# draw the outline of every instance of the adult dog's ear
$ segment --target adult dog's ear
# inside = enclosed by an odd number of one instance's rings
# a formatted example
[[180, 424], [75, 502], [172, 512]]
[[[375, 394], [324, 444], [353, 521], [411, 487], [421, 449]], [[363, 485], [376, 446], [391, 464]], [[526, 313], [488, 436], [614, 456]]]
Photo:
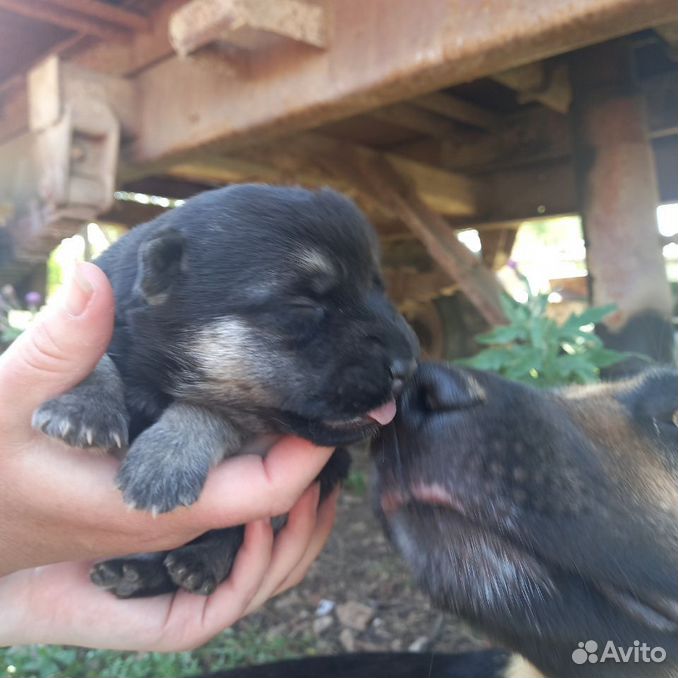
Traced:
[[168, 297], [172, 286], [186, 266], [185, 251], [185, 239], [183, 235], [174, 229], [163, 229], [142, 245], [139, 252], [138, 272], [134, 288], [149, 305], [158, 305], [164, 303]]

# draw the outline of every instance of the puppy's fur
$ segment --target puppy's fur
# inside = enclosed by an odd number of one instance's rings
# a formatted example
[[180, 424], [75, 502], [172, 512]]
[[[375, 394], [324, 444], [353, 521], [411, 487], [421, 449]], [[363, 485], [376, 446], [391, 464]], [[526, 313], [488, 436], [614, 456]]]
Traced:
[[[544, 392], [486, 374], [433, 365], [422, 366], [403, 394], [396, 419], [375, 442], [377, 510], [387, 530], [421, 585], [438, 605], [456, 613], [529, 661], [514, 659], [498, 675], [538, 675], [537, 670], [553, 678], [653, 678], [678, 676], [678, 373], [670, 368], [651, 370], [627, 381]], [[621, 648], [660, 647], [667, 653], [663, 662], [599, 660], [608, 641]], [[589, 639], [599, 644], [598, 662], [574, 663], [572, 652]]]
[[[140, 509], [163, 513], [196, 502], [210, 467], [222, 458], [239, 452], [257, 435], [293, 433], [322, 445], [343, 445], [373, 434], [380, 424], [368, 413], [391, 401], [413, 369], [418, 346], [412, 332], [384, 295], [374, 232], [354, 204], [333, 191], [243, 185], [207, 192], [133, 230], [96, 261], [110, 278], [116, 297], [115, 331], [108, 352], [91, 377], [70, 392], [45, 404], [35, 414], [34, 425], [48, 434], [81, 447], [122, 447], [132, 441], [117, 478], [126, 502]], [[206, 595], [227, 576], [242, 538], [242, 528], [207, 536], [171, 554], [156, 554], [101, 563], [92, 574], [95, 581], [122, 596], [156, 594], [181, 586]], [[320, 479], [325, 494], [346, 471], [346, 454], [339, 451]]]

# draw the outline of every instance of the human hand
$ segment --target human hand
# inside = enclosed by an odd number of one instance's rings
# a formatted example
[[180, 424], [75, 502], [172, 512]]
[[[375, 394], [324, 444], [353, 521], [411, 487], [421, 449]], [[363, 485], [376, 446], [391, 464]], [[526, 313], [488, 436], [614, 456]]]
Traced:
[[[285, 438], [278, 442], [264, 459], [257, 456], [242, 456], [230, 459], [211, 472], [200, 499], [191, 507], [153, 518], [150, 514], [128, 510], [114, 484], [118, 463], [114, 458], [68, 447], [31, 429], [31, 413], [43, 402], [73, 387], [93, 369], [111, 338], [114, 298], [106, 276], [93, 264], [82, 265], [61, 303], [47, 310], [0, 358], [0, 574], [60, 561], [79, 561], [143, 551], [162, 550], [182, 545], [207, 530], [246, 523], [289, 511], [331, 456], [331, 449], [319, 448], [301, 439]], [[92, 596], [106, 595], [89, 585], [82, 566], [71, 563], [15, 574], [0, 580], [4, 594], [16, 599], [15, 590], [43, 595], [58, 588], [59, 576], [63, 576], [62, 590], [76, 598], [86, 591], [79, 586], [87, 586]], [[264, 537], [268, 528], [248, 527], [250, 553], [273, 537]], [[257, 570], [251, 565], [237, 582], [253, 583]], [[238, 590], [237, 595], [249, 605], [261, 596]], [[235, 587], [233, 578], [224, 585]], [[93, 616], [100, 622], [100, 611]]]
[[338, 494], [337, 489], [318, 507], [319, 488], [316, 482], [302, 496], [290, 512], [287, 524], [274, 539], [269, 522], [264, 519], [247, 524], [244, 543], [239, 552], [230, 577], [209, 597], [198, 596], [185, 591], [149, 598], [121, 600], [92, 585], [87, 575], [92, 562], [62, 563], [19, 571], [0, 579], [0, 602], [4, 608], [0, 620], [0, 645], [29, 643], [64, 644], [124, 650], [181, 651], [201, 645], [245, 615], [255, 610], [272, 597], [299, 583], [323, 547], [332, 529]]
[[22, 568], [66, 560], [76, 560], [171, 548], [181, 545], [210, 529], [246, 523], [259, 518], [286, 513], [318, 474], [331, 455], [330, 448], [319, 448], [302, 439], [286, 438], [275, 445], [265, 459], [250, 454], [225, 461], [211, 472], [200, 499], [189, 509], [182, 509], [154, 518], [146, 512], [129, 511], [114, 483], [118, 461], [111, 456], [70, 448], [31, 428], [31, 414], [41, 403], [73, 387], [91, 371], [102, 355], [111, 337], [114, 301], [111, 287], [102, 271], [92, 264], [84, 264], [72, 282], [62, 303], [48, 309], [0, 358], [0, 575]]

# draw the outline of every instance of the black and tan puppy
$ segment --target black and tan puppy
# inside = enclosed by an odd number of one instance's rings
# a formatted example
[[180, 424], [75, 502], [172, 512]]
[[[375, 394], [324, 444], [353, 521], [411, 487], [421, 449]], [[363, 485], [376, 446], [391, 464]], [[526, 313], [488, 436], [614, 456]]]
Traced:
[[[676, 678], [678, 671], [678, 376], [673, 368], [651, 370], [627, 381], [545, 392], [510, 382], [493, 375], [433, 365], [423, 365], [403, 393], [396, 419], [374, 442], [377, 509], [391, 538], [435, 604], [454, 612], [530, 662], [512, 666], [497, 652], [501, 665], [492, 675], [523, 677], [543, 675], [553, 678]], [[465, 672], [444, 675], [489, 675], [466, 665]]]
[[[116, 322], [110, 350], [90, 377], [72, 391], [43, 405], [35, 414], [34, 425], [50, 435], [80, 447], [129, 447], [117, 479], [126, 502], [139, 509], [163, 513], [197, 501], [210, 466], [248, 446], [257, 435], [293, 433], [322, 445], [343, 445], [369, 436], [394, 416], [394, 399], [413, 370], [417, 350], [414, 335], [383, 293], [375, 234], [354, 203], [330, 190], [315, 191], [243, 184], [205, 193], [137, 228], [106, 251], [96, 262], [111, 279], [116, 299]], [[207, 594], [227, 575], [242, 538], [241, 528], [207, 535], [175, 552], [108, 561], [94, 569], [93, 580], [122, 596], [156, 594], [178, 587]], [[339, 451], [322, 474], [321, 487], [326, 492], [346, 470], [346, 459]]]

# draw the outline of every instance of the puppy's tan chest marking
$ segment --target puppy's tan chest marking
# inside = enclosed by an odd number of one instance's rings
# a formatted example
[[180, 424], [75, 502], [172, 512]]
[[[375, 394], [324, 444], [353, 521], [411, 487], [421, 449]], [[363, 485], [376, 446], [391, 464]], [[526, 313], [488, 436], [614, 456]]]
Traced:
[[547, 678], [524, 658], [518, 654], [514, 654], [510, 658], [504, 674], [504, 678]]

